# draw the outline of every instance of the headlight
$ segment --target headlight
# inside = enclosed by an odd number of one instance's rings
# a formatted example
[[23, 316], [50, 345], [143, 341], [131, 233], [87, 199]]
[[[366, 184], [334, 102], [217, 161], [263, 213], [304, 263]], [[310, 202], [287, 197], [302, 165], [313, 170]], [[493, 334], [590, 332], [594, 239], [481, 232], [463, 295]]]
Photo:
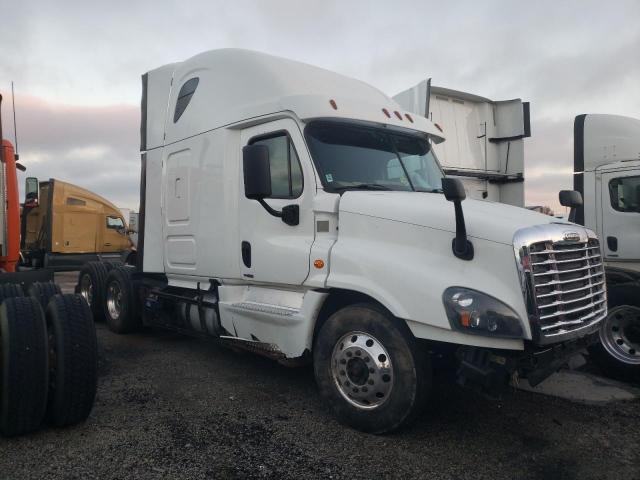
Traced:
[[453, 329], [466, 333], [507, 338], [522, 338], [523, 334], [522, 322], [516, 312], [508, 306], [495, 298], [475, 290], [462, 287], [451, 287], [446, 289], [443, 295], [443, 301], [447, 315]]

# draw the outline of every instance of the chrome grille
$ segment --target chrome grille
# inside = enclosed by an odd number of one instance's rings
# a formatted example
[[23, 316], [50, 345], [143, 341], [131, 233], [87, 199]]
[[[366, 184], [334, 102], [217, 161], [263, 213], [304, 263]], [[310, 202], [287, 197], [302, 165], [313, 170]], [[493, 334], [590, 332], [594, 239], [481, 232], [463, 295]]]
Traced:
[[523, 257], [524, 268], [530, 283], [532, 306], [536, 313], [539, 336], [542, 344], [559, 339], [567, 334], [594, 324], [606, 316], [606, 290], [604, 272], [599, 243], [596, 238], [588, 237], [576, 242], [556, 241], [539, 241], [529, 244], [526, 253]]

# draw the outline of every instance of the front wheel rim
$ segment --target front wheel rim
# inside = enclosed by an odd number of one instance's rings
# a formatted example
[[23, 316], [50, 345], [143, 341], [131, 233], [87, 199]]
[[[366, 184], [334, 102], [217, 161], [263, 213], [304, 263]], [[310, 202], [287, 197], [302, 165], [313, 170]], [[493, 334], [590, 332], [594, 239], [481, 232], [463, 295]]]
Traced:
[[93, 296], [93, 287], [91, 278], [89, 274], [84, 274], [80, 280], [80, 293], [82, 297], [84, 297], [88, 304], [92, 306]]
[[358, 409], [369, 410], [378, 408], [386, 402], [390, 396], [394, 385], [394, 374], [390, 356], [383, 344], [371, 335], [363, 332], [356, 331], [348, 333], [340, 338], [334, 347], [331, 358], [331, 371], [336, 387], [345, 400]]
[[122, 291], [118, 282], [113, 282], [108, 285], [107, 290], [107, 307], [110, 318], [117, 320], [121, 314], [122, 308]]
[[640, 308], [631, 306], [625, 306], [611, 309], [600, 330], [600, 339], [603, 346], [607, 353], [620, 362], [631, 365], [640, 365]]

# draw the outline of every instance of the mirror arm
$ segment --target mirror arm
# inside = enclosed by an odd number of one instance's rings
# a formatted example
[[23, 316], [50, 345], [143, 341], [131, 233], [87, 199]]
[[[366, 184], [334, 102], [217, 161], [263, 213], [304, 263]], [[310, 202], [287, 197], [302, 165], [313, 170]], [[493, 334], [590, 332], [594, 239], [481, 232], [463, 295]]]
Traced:
[[258, 201], [269, 214], [275, 217], [282, 218], [282, 212], [280, 212], [274, 209], [263, 199], [257, 199]]
[[286, 224], [290, 226], [295, 226], [299, 224], [299, 205], [295, 204], [285, 206], [282, 211], [278, 211], [274, 209], [263, 199], [259, 198], [257, 200], [269, 214], [275, 217], [280, 218]]
[[463, 260], [472, 260], [474, 256], [474, 251], [473, 244], [467, 239], [466, 228], [463, 211], [460, 200], [455, 200], [454, 203], [456, 227], [456, 236], [453, 240], [452, 245], [453, 252], [455, 256]]

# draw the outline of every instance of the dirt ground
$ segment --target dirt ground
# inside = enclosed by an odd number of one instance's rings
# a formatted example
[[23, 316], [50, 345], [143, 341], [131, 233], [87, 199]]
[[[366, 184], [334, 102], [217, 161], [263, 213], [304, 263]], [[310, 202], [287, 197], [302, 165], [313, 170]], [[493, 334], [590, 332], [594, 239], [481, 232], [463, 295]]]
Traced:
[[291, 369], [254, 355], [235, 353], [211, 342], [155, 331], [119, 336], [97, 325], [100, 348], [100, 374], [98, 396], [92, 414], [86, 423], [66, 429], [45, 429], [25, 437], [0, 440], [0, 478], [292, 478], [325, 478], [536, 479], [640, 478], [640, 401], [615, 402], [605, 405], [586, 405], [515, 389], [497, 402], [442, 380], [436, 381], [426, 413], [409, 429], [392, 435], [376, 436], [360, 433], [338, 424], [320, 400], [310, 368]]

